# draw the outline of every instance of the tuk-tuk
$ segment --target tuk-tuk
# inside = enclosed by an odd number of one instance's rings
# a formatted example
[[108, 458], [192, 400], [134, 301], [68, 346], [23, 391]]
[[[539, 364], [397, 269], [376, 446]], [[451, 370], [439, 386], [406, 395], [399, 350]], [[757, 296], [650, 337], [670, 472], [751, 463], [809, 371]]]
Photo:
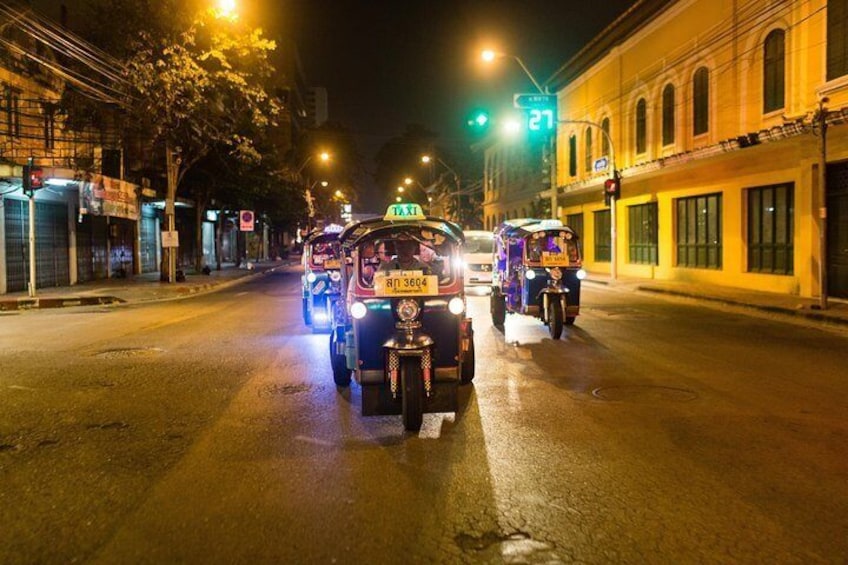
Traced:
[[340, 252], [338, 237], [344, 227], [334, 224], [330, 224], [324, 228], [313, 230], [304, 241], [302, 260], [304, 272], [302, 279], [302, 304], [304, 324], [311, 325], [314, 332], [329, 331], [332, 327], [332, 318], [334, 305], [341, 296], [341, 275], [343, 259]]
[[339, 237], [340, 246], [352, 257], [352, 270], [343, 274], [342, 291], [346, 297], [346, 307], [331, 336], [330, 347], [334, 380], [338, 386], [349, 386], [352, 372], [362, 391], [362, 415], [401, 414], [405, 430], [420, 430], [424, 413], [457, 411], [458, 384], [471, 382], [474, 375], [474, 350], [472, 322], [466, 315], [461, 250], [464, 239], [460, 227], [444, 219], [426, 216], [418, 204], [393, 204], [384, 216], [349, 224]]
[[578, 235], [559, 220], [547, 219], [514, 219], [502, 223], [494, 230], [495, 242], [493, 260], [493, 277], [490, 307], [493, 323], [497, 327], [503, 326], [507, 312], [537, 316], [548, 326], [551, 338], [560, 339], [564, 325], [572, 325], [579, 314], [581, 280], [585, 278], [578, 243]]

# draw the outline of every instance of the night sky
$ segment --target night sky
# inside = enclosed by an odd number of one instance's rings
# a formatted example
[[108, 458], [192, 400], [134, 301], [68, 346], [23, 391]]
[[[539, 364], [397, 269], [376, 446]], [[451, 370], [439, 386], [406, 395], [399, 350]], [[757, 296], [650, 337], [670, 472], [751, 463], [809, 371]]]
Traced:
[[[475, 107], [487, 108], [495, 117], [502, 110], [511, 110], [513, 93], [535, 91], [532, 84], [514, 60], [502, 59], [487, 67], [480, 62], [479, 53], [486, 46], [520, 57], [540, 83], [545, 81], [553, 72], [631, 5], [635, 0], [548, 0], [396, 0], [237, 0], [242, 17], [266, 29], [269, 36], [292, 37], [297, 43], [308, 84], [328, 88], [330, 120], [340, 122], [355, 132], [362, 152], [370, 158], [385, 141], [401, 133], [409, 123], [419, 123], [440, 134], [440, 145], [457, 150], [468, 146], [469, 138], [464, 133], [466, 118]], [[60, 0], [31, 0], [39, 9], [57, 17]], [[75, 5], [87, 0], [64, 0], [73, 13]], [[373, 171], [374, 165], [369, 160], [365, 168]], [[202, 5], [208, 0], [194, 0]]]

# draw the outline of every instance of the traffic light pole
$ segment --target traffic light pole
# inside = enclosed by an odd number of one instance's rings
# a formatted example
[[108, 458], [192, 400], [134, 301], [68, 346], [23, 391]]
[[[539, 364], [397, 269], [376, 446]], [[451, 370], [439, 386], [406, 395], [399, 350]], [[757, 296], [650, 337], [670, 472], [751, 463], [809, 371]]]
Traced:
[[30, 190], [29, 197], [29, 227], [28, 231], [29, 245], [29, 273], [28, 294], [31, 298], [36, 296], [36, 259], [35, 255], [36, 251], [35, 228], [35, 208], [34, 193]]

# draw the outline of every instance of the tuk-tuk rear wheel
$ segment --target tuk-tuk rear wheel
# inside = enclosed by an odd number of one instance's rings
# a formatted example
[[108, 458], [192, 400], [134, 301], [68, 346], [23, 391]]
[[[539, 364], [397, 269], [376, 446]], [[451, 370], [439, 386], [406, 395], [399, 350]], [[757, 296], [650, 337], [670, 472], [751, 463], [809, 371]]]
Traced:
[[332, 332], [330, 336], [330, 354], [333, 376], [335, 384], [340, 387], [349, 387], [351, 380], [351, 372], [347, 367], [345, 355], [336, 354], [336, 332], [331, 330]]
[[402, 385], [402, 415], [404, 427], [407, 431], [419, 431], [423, 421], [423, 382], [419, 357], [400, 357], [400, 377]]
[[309, 311], [309, 307], [308, 302], [309, 298], [304, 297], [302, 306], [303, 310], [303, 317], [305, 325], [311, 325], [311, 312]]

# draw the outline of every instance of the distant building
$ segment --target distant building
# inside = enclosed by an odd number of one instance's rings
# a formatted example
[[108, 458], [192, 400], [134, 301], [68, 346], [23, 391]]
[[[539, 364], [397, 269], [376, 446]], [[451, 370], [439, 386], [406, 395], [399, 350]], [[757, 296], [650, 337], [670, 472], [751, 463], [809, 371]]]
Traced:
[[306, 97], [305, 102], [308, 122], [309, 126], [315, 128], [319, 127], [327, 121], [328, 117], [328, 98], [326, 88], [320, 87], [310, 87], [306, 92]]

